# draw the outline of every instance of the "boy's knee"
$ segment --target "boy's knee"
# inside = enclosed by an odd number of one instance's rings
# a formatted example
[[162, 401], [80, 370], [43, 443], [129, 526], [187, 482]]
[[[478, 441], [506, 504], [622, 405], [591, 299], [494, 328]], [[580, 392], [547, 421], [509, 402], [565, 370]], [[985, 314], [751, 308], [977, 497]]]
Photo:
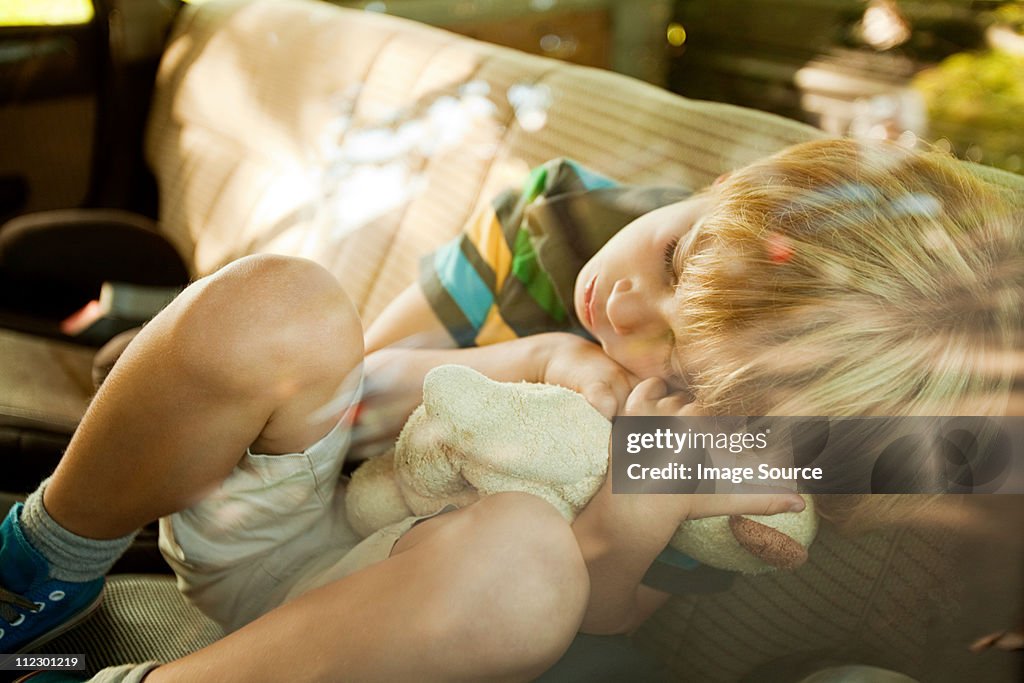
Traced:
[[[466, 510], [468, 514], [466, 524], [476, 543], [489, 550], [500, 551], [506, 555], [505, 565], [508, 561], [527, 564], [534, 568], [545, 570], [542, 577], [567, 577], [586, 571], [581, 554], [569, 524], [552, 505], [535, 495], [519, 492], [503, 492], [487, 496]], [[496, 556], [494, 564], [503, 564]]]
[[332, 274], [312, 261], [276, 255], [256, 255], [240, 259], [192, 285], [166, 311], [166, 322], [157, 320], [153, 323], [166, 325], [174, 339], [180, 360], [214, 382], [218, 376], [240, 384], [265, 382], [267, 372], [282, 376], [278, 379], [301, 383], [348, 372], [362, 360], [362, 327], [355, 307]]
[[569, 645], [578, 628], [589, 597], [589, 581], [586, 567], [569, 525], [551, 505], [531, 494], [505, 493], [488, 497], [472, 507], [464, 530], [470, 537], [462, 540], [472, 544], [473, 552], [464, 554], [453, 578], [459, 588], [446, 622], [457, 633], [451, 637], [457, 642], [471, 643], [477, 653], [495, 666], [521, 667], [524, 672], [538, 674], [556, 661]]
[[523, 492], [511, 491], [486, 496], [468, 510], [475, 516], [473, 522], [478, 534], [486, 535], [492, 539], [500, 537], [517, 541], [514, 545], [516, 555], [519, 559], [532, 560], [538, 556], [565, 563], [570, 566], [563, 568], [570, 570], [582, 559], [570, 526], [554, 506], [537, 496]]
[[210, 309], [210, 313], [221, 315], [240, 326], [269, 327], [269, 331], [306, 323], [329, 322], [339, 317], [347, 321], [353, 319], [358, 323], [358, 314], [336, 278], [319, 264], [306, 259], [269, 254], [246, 256], [232, 263], [196, 284], [204, 284], [197, 300]]

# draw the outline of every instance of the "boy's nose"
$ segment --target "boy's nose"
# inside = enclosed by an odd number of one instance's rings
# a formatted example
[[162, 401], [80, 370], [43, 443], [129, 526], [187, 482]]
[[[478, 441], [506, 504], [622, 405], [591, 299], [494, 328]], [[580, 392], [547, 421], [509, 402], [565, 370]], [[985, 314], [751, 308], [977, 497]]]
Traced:
[[613, 329], [618, 335], [625, 335], [649, 328], [657, 324], [657, 312], [653, 303], [644, 295], [643, 290], [638, 287], [629, 279], [620, 279], [614, 285], [606, 305], [606, 314]]

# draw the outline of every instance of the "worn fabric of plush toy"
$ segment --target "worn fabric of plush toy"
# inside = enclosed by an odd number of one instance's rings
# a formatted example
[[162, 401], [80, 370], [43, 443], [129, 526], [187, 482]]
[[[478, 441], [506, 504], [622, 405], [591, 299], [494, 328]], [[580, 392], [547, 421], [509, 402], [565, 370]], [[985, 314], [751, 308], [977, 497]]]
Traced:
[[[346, 493], [347, 514], [354, 529], [364, 535], [411, 515], [431, 514], [449, 505], [463, 507], [486, 495], [506, 491], [528, 492], [549, 501], [570, 522], [600, 487], [606, 475], [611, 424], [577, 392], [553, 385], [496, 382], [467, 367], [447, 365], [433, 369], [424, 379], [423, 403], [408, 419], [391, 454], [370, 460], [355, 472]], [[810, 497], [806, 497], [808, 505], [803, 513], [786, 513], [770, 516], [720, 517], [684, 522], [670, 545], [707, 565], [748, 573], [797, 568], [806, 558], [806, 550], [816, 534], [817, 522]]]

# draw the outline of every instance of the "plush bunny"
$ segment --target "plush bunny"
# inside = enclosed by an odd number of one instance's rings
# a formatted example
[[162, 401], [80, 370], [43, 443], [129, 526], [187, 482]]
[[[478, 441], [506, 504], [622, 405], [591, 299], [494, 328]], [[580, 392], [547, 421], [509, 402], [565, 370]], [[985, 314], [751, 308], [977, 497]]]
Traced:
[[[448, 505], [463, 507], [486, 495], [506, 491], [530, 492], [548, 501], [570, 522], [599, 489], [606, 475], [611, 424], [579, 394], [561, 387], [542, 384], [496, 382], [465, 366], [447, 365], [433, 369], [424, 379], [423, 404], [410, 416], [399, 437], [393, 452], [366, 462], [354, 473], [346, 494], [347, 515], [354, 530], [365, 536], [406, 516], [431, 514]], [[809, 495], [804, 512], [761, 516], [719, 517], [683, 522], [670, 545], [706, 565], [752, 574], [801, 566], [817, 530], [817, 521]]]

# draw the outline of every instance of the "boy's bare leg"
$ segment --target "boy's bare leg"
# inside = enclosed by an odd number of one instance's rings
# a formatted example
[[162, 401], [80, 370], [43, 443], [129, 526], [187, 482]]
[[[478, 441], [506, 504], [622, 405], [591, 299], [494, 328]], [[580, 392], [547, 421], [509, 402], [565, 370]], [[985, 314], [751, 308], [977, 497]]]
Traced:
[[249, 447], [268, 454], [301, 451], [325, 435], [337, 420], [338, 414], [309, 419], [340, 390], [343, 380], [357, 372], [362, 359], [362, 331], [357, 313], [332, 274], [309, 261], [270, 256], [245, 258], [190, 286], [134, 339], [99, 391], [44, 493], [44, 504], [51, 517], [68, 530], [88, 538], [105, 539], [123, 536], [162, 516], [185, 509], [224, 479]]
[[[136, 338], [102, 387], [46, 490], [44, 504], [53, 519], [77, 535], [98, 539], [122, 537], [147, 522], [190, 506], [226, 478], [249, 446], [262, 453], [295, 453], [318, 441], [335, 425], [337, 414], [309, 421], [358, 370], [362, 357], [362, 333], [356, 313], [332, 275], [309, 262], [277, 257], [247, 258], [190, 287]], [[390, 559], [306, 595], [270, 613], [199, 653], [156, 670], [146, 680], [334, 680], [339, 677], [384, 680], [531, 678], [559, 658], [579, 626], [589, 593], [586, 569], [570, 528], [551, 505], [529, 495], [513, 493], [492, 497], [471, 508], [426, 521], [401, 538]]]
[[559, 659], [577, 631], [590, 592], [586, 568], [568, 524], [548, 503], [527, 494], [508, 493], [491, 496], [468, 508], [437, 517], [415, 527], [400, 540], [389, 559], [309, 593], [269, 613], [205, 649], [153, 671], [146, 679], [148, 683], [175, 681], [431, 681], [530, 680]]

